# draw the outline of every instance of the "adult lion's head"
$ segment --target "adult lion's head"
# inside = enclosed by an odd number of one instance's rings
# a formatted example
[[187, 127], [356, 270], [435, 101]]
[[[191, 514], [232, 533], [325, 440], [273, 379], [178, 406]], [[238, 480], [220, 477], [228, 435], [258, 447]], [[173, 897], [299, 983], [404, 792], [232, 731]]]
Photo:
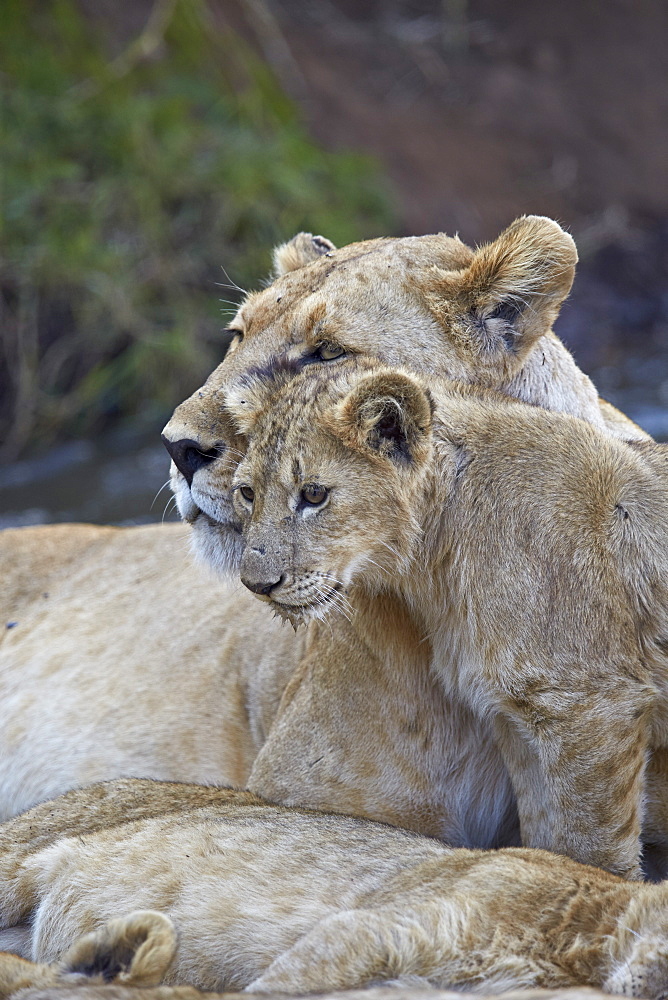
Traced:
[[246, 374], [263, 376], [280, 370], [294, 374], [314, 364], [332, 371], [347, 358], [371, 358], [427, 376], [438, 376], [494, 388], [545, 408], [569, 412], [603, 427], [596, 391], [550, 328], [572, 283], [577, 256], [572, 238], [550, 219], [532, 216], [518, 219], [493, 242], [474, 251], [457, 239], [443, 235], [371, 240], [337, 249], [326, 239], [302, 233], [275, 251], [275, 280], [265, 290], [248, 295], [230, 326], [232, 341], [227, 356], [200, 390], [178, 407], [164, 431], [164, 441], [173, 459], [172, 484], [181, 516], [195, 526], [198, 550], [220, 569], [236, 568], [243, 551], [239, 519], [229, 493], [232, 475], [247, 446], [225, 407], [228, 389]]

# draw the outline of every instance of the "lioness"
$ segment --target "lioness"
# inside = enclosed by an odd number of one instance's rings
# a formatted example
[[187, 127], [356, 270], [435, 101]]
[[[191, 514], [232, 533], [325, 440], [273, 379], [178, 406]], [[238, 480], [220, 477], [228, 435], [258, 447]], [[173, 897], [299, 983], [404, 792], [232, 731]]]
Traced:
[[[346, 659], [326, 671], [313, 643], [305, 657], [307, 637], [283, 631], [240, 588], [217, 583], [188, 562], [186, 529], [172, 526], [126, 529], [61, 526], [0, 533], [0, 603], [7, 625], [0, 651], [0, 815], [6, 816], [76, 784], [123, 774], [244, 784], [258, 752], [271, 737], [260, 770], [272, 756], [282, 780], [271, 784], [281, 797], [295, 792], [291, 777], [309, 764], [310, 802], [406, 825], [466, 845], [490, 846], [517, 840], [517, 822], [511, 788], [487, 725], [435, 697], [428, 642], [416, 648], [409, 614], [390, 596], [374, 598], [373, 623], [362, 647], [345, 646]], [[440, 371], [501, 386], [536, 403], [573, 412], [600, 425], [602, 411], [615, 432], [638, 438], [643, 432], [603, 403], [601, 410], [593, 388], [549, 328], [571, 284], [576, 255], [572, 240], [550, 219], [518, 219], [497, 241], [475, 252], [444, 236], [374, 241], [335, 251], [327, 240], [302, 234], [276, 252], [278, 281], [245, 303], [232, 327], [240, 330], [232, 352], [206, 386], [178, 409], [167, 431], [189, 478], [175, 471], [174, 483], [185, 518], [197, 518], [198, 503], [211, 505], [195, 526], [199, 546], [216, 563], [237, 566], [244, 546], [221, 476], [230, 475], [243, 449], [221, 407], [225, 386], [248, 367], [266, 367], [288, 357], [335, 367], [345, 350], [379, 355], [425, 371]], [[313, 754], [304, 761], [290, 750], [296, 729], [313, 739]], [[359, 724], [358, 704], [377, 707]], [[223, 439], [229, 441], [223, 457], [216, 450]], [[339, 628], [336, 641], [348, 642]]]
[[[161, 910], [177, 928], [178, 947], [165, 981], [209, 988], [297, 994], [390, 982], [452, 987], [477, 993], [531, 986], [554, 988], [589, 985], [614, 993], [660, 999], [668, 988], [668, 886], [639, 885], [542, 851], [512, 848], [491, 852], [450, 849], [440, 842], [357, 818], [280, 808], [244, 793], [216, 790], [217, 801], [193, 807], [191, 788], [183, 786], [183, 809], [178, 807], [173, 786], [167, 787], [165, 810], [156, 807], [160, 791], [148, 781], [110, 783], [102, 789], [107, 805], [116, 804], [117, 819], [89, 833], [82, 806], [87, 790], [77, 791], [71, 817], [68, 794], [8, 823], [0, 833], [6, 848], [0, 856], [0, 925], [30, 921], [32, 958], [41, 962], [55, 961], [82, 934], [93, 932], [113, 916], [136, 908]], [[37, 845], [30, 838], [51, 822], [61, 831], [47, 847], [40, 831]], [[135, 816], [144, 791], [150, 801], [146, 818], [127, 819], [126, 802]], [[97, 815], [101, 789], [90, 788], [92, 816]]]
[[[543, 411], [473, 387], [424, 380], [367, 362], [351, 361], [324, 375], [318, 368], [243, 376], [227, 396], [250, 443], [233, 476], [232, 494], [246, 545], [240, 568], [243, 583], [293, 624], [339, 611], [352, 617], [345, 629], [362, 645], [374, 632], [374, 594], [393, 595], [395, 607], [406, 606], [411, 627], [403, 643], [416, 649], [423, 638], [449, 702], [462, 704], [483, 723], [491, 722], [518, 801], [522, 844], [550, 849], [629, 877], [637, 877], [644, 796], [644, 769], [649, 747], [665, 747], [668, 737], [668, 675], [665, 638], [668, 634], [668, 452], [662, 445], [622, 443], [569, 416]], [[248, 786], [275, 795], [256, 780], [285, 766], [269, 740], [257, 758]], [[340, 642], [328, 652], [325, 628], [318, 624], [311, 640], [331, 665], [343, 650]], [[665, 841], [667, 813], [662, 807], [654, 818]]]
[[[172, 486], [182, 518], [199, 526], [195, 541], [207, 562], [214, 551], [218, 570], [236, 570], [242, 549], [230, 500], [218, 489], [224, 468], [231, 473], [238, 455], [228, 426], [223, 434], [221, 408], [227, 387], [245, 371], [265, 371], [283, 363], [298, 368], [314, 364], [331, 368], [350, 356], [369, 356], [429, 376], [435, 375], [487, 387], [546, 409], [572, 414], [621, 439], [647, 439], [647, 434], [599, 397], [593, 385], [551, 329], [573, 281], [577, 254], [573, 239], [549, 218], [531, 216], [519, 218], [493, 242], [473, 251], [458, 239], [439, 235], [365, 241], [337, 249], [328, 240], [303, 233], [275, 250], [275, 280], [266, 290], [248, 295], [229, 327], [234, 337], [224, 361], [199, 391], [178, 407], [162, 436], [173, 460]], [[208, 490], [209, 473], [217, 480], [213, 497]]]

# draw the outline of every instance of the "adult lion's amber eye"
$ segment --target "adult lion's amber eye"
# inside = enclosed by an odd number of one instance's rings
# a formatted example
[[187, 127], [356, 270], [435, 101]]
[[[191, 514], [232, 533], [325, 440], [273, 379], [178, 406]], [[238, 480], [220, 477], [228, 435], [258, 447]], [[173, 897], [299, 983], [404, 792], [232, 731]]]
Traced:
[[314, 484], [309, 484], [304, 486], [301, 492], [301, 497], [307, 504], [314, 505], [318, 505], [324, 502], [328, 494], [328, 490], [320, 485]]
[[327, 342], [324, 342], [319, 345], [317, 353], [322, 360], [332, 360], [341, 356], [345, 353], [344, 348], [336, 344]]
[[249, 502], [252, 503], [254, 499], [254, 491], [250, 486], [244, 485], [239, 488], [239, 491], [244, 498]]
[[244, 333], [242, 330], [235, 328], [226, 328], [223, 332], [227, 341], [227, 353], [233, 353], [244, 338]]

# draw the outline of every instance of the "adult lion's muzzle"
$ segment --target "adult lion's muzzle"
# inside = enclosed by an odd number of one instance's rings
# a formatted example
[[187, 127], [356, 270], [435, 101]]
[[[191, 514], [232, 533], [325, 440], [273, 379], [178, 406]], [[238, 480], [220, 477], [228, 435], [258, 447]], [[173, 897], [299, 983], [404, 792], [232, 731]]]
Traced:
[[191, 487], [194, 474], [201, 468], [209, 464], [222, 454], [224, 447], [220, 446], [207, 450], [197, 441], [190, 438], [172, 440], [163, 432], [161, 439], [176, 467]]

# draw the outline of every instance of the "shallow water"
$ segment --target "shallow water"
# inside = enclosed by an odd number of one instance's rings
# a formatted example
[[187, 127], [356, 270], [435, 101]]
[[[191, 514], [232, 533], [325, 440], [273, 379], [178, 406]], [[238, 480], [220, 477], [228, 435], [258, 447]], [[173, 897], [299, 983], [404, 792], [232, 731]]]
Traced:
[[169, 457], [161, 443], [158, 429], [155, 434], [126, 442], [116, 437], [103, 439], [100, 443], [78, 441], [53, 449], [42, 457], [7, 465], [0, 469], [0, 528], [59, 522], [79, 521], [102, 524], [140, 524], [164, 520], [177, 520], [167, 483], [169, 472]]

